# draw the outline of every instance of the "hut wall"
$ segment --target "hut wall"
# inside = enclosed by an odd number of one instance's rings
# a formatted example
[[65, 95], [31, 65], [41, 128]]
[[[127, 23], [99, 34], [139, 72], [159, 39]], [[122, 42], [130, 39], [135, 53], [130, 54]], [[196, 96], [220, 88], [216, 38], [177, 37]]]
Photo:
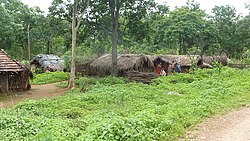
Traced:
[[22, 80], [23, 80], [20, 75], [22, 73], [14, 73], [13, 75], [12, 73], [9, 77], [9, 90], [14, 91], [21, 91], [23, 88], [22, 84], [23, 86]]
[[0, 93], [8, 93], [14, 91], [18, 91], [29, 90], [31, 88], [29, 80], [29, 74], [24, 72], [12, 73], [4, 74], [0, 74]]
[[9, 89], [8, 76], [7, 74], [0, 74], [0, 92], [4, 93], [8, 93]]

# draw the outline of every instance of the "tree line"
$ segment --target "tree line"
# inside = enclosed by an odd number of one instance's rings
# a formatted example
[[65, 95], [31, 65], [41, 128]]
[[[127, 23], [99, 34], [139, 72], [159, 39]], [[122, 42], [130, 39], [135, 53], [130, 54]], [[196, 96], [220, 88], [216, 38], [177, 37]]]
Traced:
[[[239, 59], [248, 56], [248, 51], [250, 47], [250, 15], [243, 16], [238, 15], [234, 7], [226, 5], [224, 6], [215, 6], [212, 10], [212, 14], [207, 14], [204, 10], [200, 8], [200, 4], [194, 1], [188, 0], [185, 6], [179, 7], [171, 11], [167, 4], [158, 4], [153, 0], [89, 0], [88, 6], [85, 0], [78, 0], [76, 23], [81, 21], [78, 28], [76, 41], [77, 45], [77, 61], [83, 63], [89, 58], [112, 52], [112, 41], [117, 40], [117, 47], [118, 53], [135, 53], [158, 54], [192, 54], [211, 55], [225, 53], [231, 58]], [[29, 7], [18, 0], [2, 0], [0, 7], [0, 47], [5, 50], [16, 59], [21, 60], [28, 60], [31, 55], [31, 58], [40, 53], [56, 54], [63, 57], [66, 60], [70, 60], [72, 43], [71, 39], [72, 35], [72, 19], [73, 5], [70, 1], [54, 0], [49, 8], [48, 14], [46, 14], [37, 7]], [[30, 56], [28, 49], [28, 37], [30, 41]], [[116, 34], [114, 28], [118, 28]]]

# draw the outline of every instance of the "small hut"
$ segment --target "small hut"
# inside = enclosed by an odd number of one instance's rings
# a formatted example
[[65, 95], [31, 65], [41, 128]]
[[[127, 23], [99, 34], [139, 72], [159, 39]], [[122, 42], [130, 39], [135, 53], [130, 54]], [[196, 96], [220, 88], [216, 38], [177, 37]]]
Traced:
[[170, 64], [169, 60], [167, 60], [161, 56], [150, 56], [150, 58], [153, 63], [155, 68], [157, 67], [157, 65], [161, 63], [164, 70], [167, 71], [168, 70], [169, 62]]
[[29, 69], [28, 69], [19, 63], [14, 60], [9, 56], [7, 54], [4, 50], [0, 50], [0, 93], [8, 93], [11, 91], [22, 91], [30, 89], [29, 77], [30, 73]]
[[63, 71], [64, 69], [64, 61], [56, 55], [48, 54], [50, 55], [44, 54], [38, 54], [37, 56], [32, 59], [30, 64], [32, 65], [30, 66], [35, 66], [35, 68], [42, 68], [40, 69], [47, 71], [45, 70], [52, 71]]
[[213, 65], [213, 62], [220, 62], [221, 64], [225, 66], [228, 65], [230, 59], [225, 55], [220, 55], [222, 56], [203, 56], [203, 62], [204, 62], [208, 64]]
[[173, 63], [177, 63], [180, 64], [182, 73], [188, 73], [190, 68], [191, 68], [191, 65], [194, 64], [199, 65], [201, 64], [201, 60], [200, 56], [196, 55], [188, 56], [190, 55], [163, 55], [162, 58], [163, 58], [171, 64]]
[[91, 71], [90, 66], [90, 64], [95, 60], [87, 60], [89, 61], [85, 61], [87, 62], [83, 64], [76, 64], [76, 72], [81, 75], [84, 76], [85, 75], [89, 75], [90, 73], [90, 69]]
[[192, 65], [195, 65], [201, 68], [211, 68], [212, 66], [202, 61], [201, 57], [198, 55], [164, 55], [162, 56], [161, 56], [164, 60], [170, 63], [170, 64], [174, 62], [175, 63], [176, 63], [180, 64], [182, 73], [188, 73], [190, 68], [191, 68]]
[[[149, 56], [145, 55], [126, 54], [122, 54], [124, 55], [118, 55], [117, 61], [118, 75], [119, 76], [126, 76], [127, 72], [132, 71], [142, 72], [149, 73], [154, 72], [154, 65]], [[111, 74], [112, 64], [112, 56], [111, 54], [107, 54], [102, 56], [97, 59], [92, 63], [91, 63], [89, 68], [90, 70], [86, 72], [89, 72], [88, 76], [89, 75], [102, 76], [110, 75]]]

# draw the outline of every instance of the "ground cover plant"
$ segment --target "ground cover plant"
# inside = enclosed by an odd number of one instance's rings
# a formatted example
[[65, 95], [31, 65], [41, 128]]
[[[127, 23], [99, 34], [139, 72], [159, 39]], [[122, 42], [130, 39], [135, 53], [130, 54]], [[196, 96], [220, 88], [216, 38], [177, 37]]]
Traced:
[[113, 77], [101, 78], [80, 78], [77, 82], [78, 88], [73, 90], [65, 96], [49, 100], [46, 99], [35, 101], [30, 100], [18, 105], [12, 109], [1, 110], [0, 119], [0, 140], [105, 140], [109, 141], [116, 140], [126, 140], [130, 141], [139, 140], [176, 140], [184, 134], [185, 129], [195, 124], [210, 115], [244, 105], [250, 102], [250, 70], [241, 70], [224, 67], [218, 73], [218, 69], [202, 70], [197, 70], [192, 74], [177, 74], [167, 77], [161, 77], [154, 80], [151, 85], [129, 82], [123, 79]]
[[59, 82], [63, 81], [68, 80], [68, 78], [69, 74], [64, 72], [58, 71], [54, 72], [47, 72], [39, 74], [35, 74], [35, 76], [33, 80], [32, 79], [31, 83], [36, 85], [45, 84]]

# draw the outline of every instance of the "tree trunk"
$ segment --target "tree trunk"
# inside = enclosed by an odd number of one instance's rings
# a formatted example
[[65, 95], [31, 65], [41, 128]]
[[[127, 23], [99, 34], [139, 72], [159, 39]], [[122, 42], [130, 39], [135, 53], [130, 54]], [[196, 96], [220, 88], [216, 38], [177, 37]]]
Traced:
[[50, 54], [50, 47], [51, 43], [50, 42], [50, 38], [47, 42], [47, 54]]
[[[76, 44], [77, 36], [77, 32], [80, 26], [81, 21], [80, 17], [83, 17], [83, 15], [78, 17], [77, 19], [77, 6], [78, 0], [74, 0], [73, 11], [72, 28], [72, 51], [71, 66], [71, 70], [70, 77], [69, 81], [68, 88], [72, 88], [75, 87], [75, 72], [76, 66], [75, 68], [76, 64]], [[88, 8], [90, 0], [86, 0], [85, 2], [86, 6], [85, 6], [83, 11], [86, 11], [87, 7]]]
[[110, 0], [110, 4], [112, 20], [112, 66], [111, 75], [113, 76], [117, 76], [118, 73], [117, 68], [117, 50], [118, 34], [118, 22], [120, 6], [120, 0]]
[[75, 87], [75, 71], [76, 55], [76, 39], [77, 35], [76, 22], [76, 18], [77, 4], [77, 0], [74, 0], [73, 13], [72, 28], [72, 48], [71, 69], [70, 78], [68, 86], [68, 88], [72, 88]]
[[30, 52], [31, 52], [30, 41], [30, 23], [28, 23], [28, 25], [27, 29], [28, 35], [27, 34], [28, 38], [28, 60], [31, 61], [31, 57]]

